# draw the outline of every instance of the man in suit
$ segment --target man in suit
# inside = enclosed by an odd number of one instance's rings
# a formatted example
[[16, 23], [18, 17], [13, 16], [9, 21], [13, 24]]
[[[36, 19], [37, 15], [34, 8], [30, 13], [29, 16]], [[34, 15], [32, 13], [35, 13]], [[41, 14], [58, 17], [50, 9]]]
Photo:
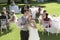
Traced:
[[28, 19], [27, 21], [28, 17], [27, 15], [28, 15], [27, 11], [28, 13], [28, 10], [24, 10], [23, 12], [23, 16], [19, 19], [21, 21], [18, 21], [19, 26], [18, 24], [19, 28], [20, 26], [21, 32], [20, 30], [21, 40], [28, 40], [29, 36], [28, 24]]

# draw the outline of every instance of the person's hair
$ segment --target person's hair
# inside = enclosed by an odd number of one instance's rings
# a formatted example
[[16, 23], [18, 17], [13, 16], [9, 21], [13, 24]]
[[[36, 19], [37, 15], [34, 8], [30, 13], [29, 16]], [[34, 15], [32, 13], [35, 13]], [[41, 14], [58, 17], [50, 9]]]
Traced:
[[5, 8], [4, 6], [2, 10], [6, 10], [6, 6]]
[[29, 9], [29, 6], [27, 4], [27, 9]]
[[23, 15], [24, 11], [24, 5], [21, 9], [21, 12]]
[[46, 12], [46, 10], [42, 11], [45, 12]]
[[[21, 12], [23, 15], [25, 11], [28, 11], [29, 7], [28, 5], [27, 5], [24, 5], [21, 10]], [[26, 10], [25, 7], [25, 6], [26, 6]]]
[[30, 11], [29, 10], [24, 10], [23, 13], [24, 15], [26, 11]]
[[48, 13], [46, 13], [46, 18], [48, 18]]

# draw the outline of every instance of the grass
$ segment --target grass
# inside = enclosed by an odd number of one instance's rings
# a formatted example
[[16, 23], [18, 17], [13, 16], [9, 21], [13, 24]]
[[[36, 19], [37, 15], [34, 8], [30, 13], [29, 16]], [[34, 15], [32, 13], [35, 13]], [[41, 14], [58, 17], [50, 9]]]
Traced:
[[[19, 30], [18, 25], [17, 27], [15, 23], [11, 23], [10, 26], [10, 31], [6, 33], [4, 33], [1, 35], [0, 36], [0, 40], [20, 40], [20, 28]], [[60, 15], [60, 4], [56, 3], [46, 3], [44, 4], [28, 4], [31, 5], [38, 5], [45, 6], [45, 8], [48, 12], [50, 15], [54, 14], [58, 16]], [[50, 34], [50, 36], [47, 35], [47, 33], [45, 33], [42, 35], [43, 28], [38, 24], [40, 23], [35, 24], [37, 25], [39, 32], [39, 33], [41, 40], [60, 40], [60, 33], [57, 37], [55, 34]], [[16, 14], [19, 19], [21, 15], [22, 14]], [[18, 4], [19, 6], [21, 5], [19, 4]]]

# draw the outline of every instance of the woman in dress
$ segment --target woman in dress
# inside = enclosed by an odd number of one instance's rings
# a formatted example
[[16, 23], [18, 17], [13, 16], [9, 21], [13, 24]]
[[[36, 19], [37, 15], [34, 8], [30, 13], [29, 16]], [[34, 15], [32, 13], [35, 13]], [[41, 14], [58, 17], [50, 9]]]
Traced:
[[29, 40], [40, 40], [37, 28], [35, 21], [33, 20], [32, 19], [31, 14], [28, 19], [29, 23]]
[[43, 13], [39, 18], [39, 22], [41, 25], [43, 20], [46, 16], [46, 10], [44, 10]]
[[14, 12], [14, 10], [12, 10], [11, 13], [11, 19], [10, 20], [11, 22], [15, 22], [16, 23], [18, 18], [16, 16]]
[[48, 14], [46, 13], [45, 19], [44, 17], [42, 24], [46, 27], [46, 28], [51, 27], [50, 23], [51, 22], [49, 17], [48, 19]]

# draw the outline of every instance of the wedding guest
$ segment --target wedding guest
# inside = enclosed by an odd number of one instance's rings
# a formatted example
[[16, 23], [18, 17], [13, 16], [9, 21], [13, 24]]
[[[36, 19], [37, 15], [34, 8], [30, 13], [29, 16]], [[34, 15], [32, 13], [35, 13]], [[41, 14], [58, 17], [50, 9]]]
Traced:
[[14, 10], [11, 10], [11, 17], [10, 21], [13, 22], [15, 22], [16, 23], [18, 18], [16, 17], [15, 12]]
[[41, 25], [43, 20], [46, 16], [46, 12], [47, 14], [46, 10], [44, 10], [42, 16], [39, 17], [39, 22]]
[[7, 23], [7, 28], [9, 31], [9, 26], [10, 14], [6, 9], [7, 8], [3, 7], [3, 11], [1, 12], [2, 16], [1, 14], [2, 18], [6, 17]]
[[19, 7], [16, 5], [14, 1], [12, 1], [12, 2], [9, 6], [10, 14], [12, 9], [13, 11], [14, 9], [15, 13], [20, 13]]
[[43, 25], [47, 28], [52, 26], [50, 24], [51, 20], [52, 19], [48, 18], [48, 13], [46, 13], [46, 16], [43, 20]]

